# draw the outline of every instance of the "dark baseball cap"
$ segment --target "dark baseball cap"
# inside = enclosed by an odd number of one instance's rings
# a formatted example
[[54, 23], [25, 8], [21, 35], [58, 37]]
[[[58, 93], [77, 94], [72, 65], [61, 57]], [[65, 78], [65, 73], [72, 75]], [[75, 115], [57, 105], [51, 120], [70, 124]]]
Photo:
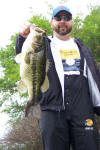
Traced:
[[72, 14], [69, 8], [64, 6], [60, 6], [54, 9], [52, 14], [52, 18], [58, 14], [58, 13], [62, 11], [66, 11], [68, 13], [72, 16]]

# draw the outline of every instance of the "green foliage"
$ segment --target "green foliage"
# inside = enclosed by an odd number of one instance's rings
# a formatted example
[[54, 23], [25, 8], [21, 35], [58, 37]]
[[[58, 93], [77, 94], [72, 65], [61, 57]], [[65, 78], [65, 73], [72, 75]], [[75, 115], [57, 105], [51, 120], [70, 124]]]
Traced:
[[91, 9], [91, 13], [88, 16], [87, 15], [83, 21], [78, 18], [75, 19], [74, 22], [75, 20], [73, 35], [74, 35], [82, 39], [85, 44], [91, 49], [95, 59], [96, 59], [96, 61], [100, 62], [100, 6], [96, 7], [96, 6]]
[[[18, 92], [16, 86], [16, 82], [20, 80], [19, 71], [19, 65], [17, 64], [16, 63], [14, 59], [15, 55], [15, 48], [16, 38], [17, 34], [16, 34], [12, 36], [11, 37], [11, 44], [7, 45], [6, 48], [1, 48], [0, 53], [0, 65], [3, 69], [3, 74], [4, 74], [2, 78], [0, 78], [0, 93], [2, 93], [2, 97], [0, 99], [0, 106], [5, 106], [3, 110], [1, 111], [7, 113], [11, 119], [11, 122], [14, 122], [20, 118], [21, 118], [23, 110], [24, 110], [25, 106], [25, 104], [19, 104], [17, 100], [16, 101], [16, 97], [12, 96], [14, 95], [14, 93]], [[19, 97], [20, 99], [20, 96]]]
[[10, 103], [6, 105], [2, 112], [7, 113], [8, 114], [10, 119], [9, 120], [8, 122], [11, 124], [15, 124], [13, 123], [18, 122], [22, 117], [23, 119], [24, 113], [23, 115], [25, 107], [25, 103], [21, 104], [19, 104], [17, 100], [15, 100], [12, 98], [10, 98]]
[[4, 73], [4, 77], [2, 78], [0, 78], [0, 91], [7, 92], [9, 90], [10, 93], [12, 94], [17, 90], [13, 88], [17, 86], [15, 84], [19, 79], [19, 68], [14, 59], [14, 55], [15, 43], [16, 36], [17, 35], [11, 37], [11, 44], [6, 46], [6, 48], [2, 49], [4, 48], [1, 48], [0, 53], [0, 66], [4, 68], [3, 73]]
[[31, 23], [33, 23], [37, 25], [37, 26], [46, 30], [46, 34], [48, 35], [52, 35], [52, 30], [49, 22], [46, 18], [41, 15], [36, 15], [38, 16], [34, 16], [28, 21]]
[[80, 38], [80, 34], [82, 31], [82, 18], [81, 20], [79, 16], [78, 16], [74, 19], [73, 20], [73, 25], [72, 32], [72, 36], [75, 37]]

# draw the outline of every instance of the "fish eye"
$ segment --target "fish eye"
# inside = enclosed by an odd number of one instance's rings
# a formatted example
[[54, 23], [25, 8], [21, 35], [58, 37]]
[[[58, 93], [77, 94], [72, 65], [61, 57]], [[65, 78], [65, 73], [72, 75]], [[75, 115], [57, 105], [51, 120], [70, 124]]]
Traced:
[[40, 47], [36, 47], [35, 52], [40, 52]]
[[26, 54], [31, 55], [32, 52], [29, 52]]

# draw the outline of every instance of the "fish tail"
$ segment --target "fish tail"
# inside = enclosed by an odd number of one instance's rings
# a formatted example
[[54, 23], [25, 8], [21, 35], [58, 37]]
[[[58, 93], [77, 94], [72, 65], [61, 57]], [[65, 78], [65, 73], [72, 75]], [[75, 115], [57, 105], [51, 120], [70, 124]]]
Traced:
[[40, 118], [41, 114], [40, 105], [38, 104], [36, 104], [32, 106], [32, 103], [30, 102], [28, 102], [26, 107], [25, 110], [25, 117], [32, 116], [38, 119]]
[[29, 110], [32, 104], [30, 103], [32, 102], [27, 102], [27, 104], [25, 110], [25, 117], [28, 117]]

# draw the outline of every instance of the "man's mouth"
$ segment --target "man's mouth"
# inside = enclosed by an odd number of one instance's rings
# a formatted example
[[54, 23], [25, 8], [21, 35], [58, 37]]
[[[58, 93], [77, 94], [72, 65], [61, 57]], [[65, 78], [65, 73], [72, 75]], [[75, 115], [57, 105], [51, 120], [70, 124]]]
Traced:
[[62, 31], [65, 31], [66, 29], [66, 27], [64, 26], [62, 26], [58, 28]]

